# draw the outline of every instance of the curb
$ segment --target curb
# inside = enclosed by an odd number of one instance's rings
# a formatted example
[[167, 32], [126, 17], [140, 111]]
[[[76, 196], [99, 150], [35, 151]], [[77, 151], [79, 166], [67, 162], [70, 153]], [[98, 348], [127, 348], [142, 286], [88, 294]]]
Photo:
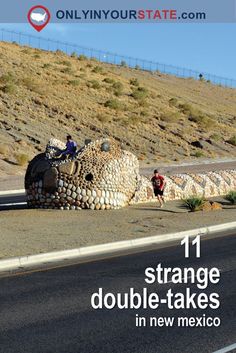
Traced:
[[20, 189], [18, 190], [12, 190], [0, 191], [0, 196], [5, 196], [5, 195], [9, 196], [7, 195], [18, 194], [16, 195], [21, 194], [25, 194], [25, 189]]
[[137, 238], [132, 240], [128, 240], [103, 244], [92, 246], [84, 247], [68, 250], [25, 256], [16, 257], [3, 260], [0, 260], [0, 272], [26, 269], [32, 267], [39, 267], [46, 264], [61, 263], [68, 260], [77, 259], [77, 260], [85, 258], [90, 259], [97, 255], [104, 255], [108, 256], [123, 250], [132, 250], [141, 248], [147, 246], [154, 245], [181, 239], [188, 235], [190, 237], [198, 235], [203, 236], [209, 234], [236, 229], [236, 221], [228, 223], [206, 227], [174, 233], [165, 234], [142, 238]]

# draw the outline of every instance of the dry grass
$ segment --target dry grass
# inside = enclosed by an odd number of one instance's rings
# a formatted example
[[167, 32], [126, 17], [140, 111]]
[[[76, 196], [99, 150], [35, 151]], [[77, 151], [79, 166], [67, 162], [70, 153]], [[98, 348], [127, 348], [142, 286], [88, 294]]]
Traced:
[[19, 166], [25, 166], [28, 162], [30, 158], [29, 157], [27, 154], [19, 153], [20, 154], [15, 154], [14, 156], [16, 161]]

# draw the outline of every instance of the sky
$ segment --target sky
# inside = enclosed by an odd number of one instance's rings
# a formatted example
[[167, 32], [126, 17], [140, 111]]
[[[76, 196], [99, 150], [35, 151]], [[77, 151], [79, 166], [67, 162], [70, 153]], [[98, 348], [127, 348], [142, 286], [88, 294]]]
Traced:
[[114, 52], [120, 54], [177, 66], [184, 67], [202, 72], [206, 72], [220, 76], [236, 79], [236, 47], [235, 43], [236, 33], [236, 24], [172, 24], [164, 23], [162, 24], [50, 24], [38, 34], [29, 24], [1, 24], [0, 27], [28, 33], [37, 36], [75, 43], [79, 45]]

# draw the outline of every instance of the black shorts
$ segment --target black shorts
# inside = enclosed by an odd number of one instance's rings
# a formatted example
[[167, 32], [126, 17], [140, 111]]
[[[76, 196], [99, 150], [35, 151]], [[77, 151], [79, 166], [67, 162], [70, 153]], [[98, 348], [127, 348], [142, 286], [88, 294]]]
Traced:
[[159, 189], [154, 189], [154, 192], [155, 196], [159, 196], [157, 195], [163, 196], [164, 191]]

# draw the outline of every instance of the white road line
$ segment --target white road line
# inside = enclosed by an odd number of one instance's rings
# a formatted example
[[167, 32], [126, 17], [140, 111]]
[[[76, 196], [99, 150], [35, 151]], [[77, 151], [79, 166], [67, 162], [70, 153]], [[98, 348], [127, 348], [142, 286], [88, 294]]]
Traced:
[[224, 353], [232, 351], [234, 349], [236, 349], [236, 343], [234, 344], [233, 344], [229, 346], [223, 348], [212, 353]]
[[17, 190], [12, 190], [0, 191], [0, 196], [10, 195], [15, 194], [25, 194], [25, 189], [21, 189]]
[[3, 207], [17, 206], [20, 205], [27, 205], [27, 203], [25, 202], [21, 202], [17, 203], [14, 203], [0, 204], [0, 208]]

